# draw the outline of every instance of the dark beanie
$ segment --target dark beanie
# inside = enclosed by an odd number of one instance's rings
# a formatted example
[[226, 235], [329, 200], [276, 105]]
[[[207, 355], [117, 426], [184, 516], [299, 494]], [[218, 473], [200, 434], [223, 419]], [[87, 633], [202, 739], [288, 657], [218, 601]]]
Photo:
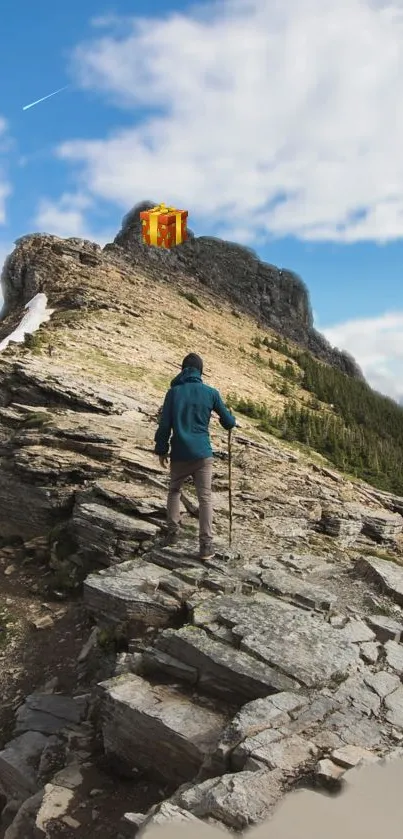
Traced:
[[185, 370], [187, 368], [194, 368], [198, 370], [202, 375], [203, 371], [203, 361], [201, 357], [195, 353], [190, 353], [183, 359], [182, 366], [182, 370]]

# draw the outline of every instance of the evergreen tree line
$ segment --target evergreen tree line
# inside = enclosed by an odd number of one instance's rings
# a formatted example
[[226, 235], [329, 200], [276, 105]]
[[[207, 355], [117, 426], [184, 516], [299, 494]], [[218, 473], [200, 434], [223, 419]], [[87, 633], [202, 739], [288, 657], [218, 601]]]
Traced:
[[[287, 345], [280, 341], [282, 350], [299, 363], [301, 374], [292, 364], [276, 365], [276, 369], [284, 375], [285, 383], [295, 381], [312, 395], [307, 406], [298, 406], [295, 401], [288, 402], [283, 412], [272, 413], [266, 404], [259, 404], [229, 395], [229, 404], [236, 410], [259, 421], [259, 427], [288, 441], [298, 441], [321, 453], [342, 470], [368, 481], [379, 488], [403, 495], [403, 409], [390, 399], [375, 392], [364, 382], [347, 376], [337, 369], [321, 363], [305, 352], [291, 353]], [[321, 402], [331, 406], [331, 411], [319, 411]], [[280, 351], [277, 345], [272, 347]]]

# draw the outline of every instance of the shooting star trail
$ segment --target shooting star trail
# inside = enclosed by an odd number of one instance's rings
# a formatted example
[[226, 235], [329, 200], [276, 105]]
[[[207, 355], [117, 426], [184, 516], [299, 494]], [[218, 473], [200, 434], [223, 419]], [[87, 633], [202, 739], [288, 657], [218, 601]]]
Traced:
[[65, 86], [61, 88], [35, 101], [27, 105], [23, 106], [22, 110], [25, 111], [42, 102], [50, 98], [67, 89], [68, 86]]

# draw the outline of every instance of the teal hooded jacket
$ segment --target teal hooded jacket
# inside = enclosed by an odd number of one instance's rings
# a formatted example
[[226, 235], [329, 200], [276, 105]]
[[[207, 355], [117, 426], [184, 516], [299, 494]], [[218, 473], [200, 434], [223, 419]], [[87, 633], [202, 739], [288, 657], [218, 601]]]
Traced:
[[171, 445], [170, 457], [172, 461], [186, 461], [212, 457], [213, 453], [210, 440], [209, 429], [209, 424], [212, 412], [216, 412], [223, 428], [229, 430], [236, 426], [235, 418], [226, 407], [218, 391], [203, 382], [199, 371], [194, 368], [187, 368], [172, 380], [170, 388], [165, 397], [158, 429], [155, 435], [155, 454], [168, 457], [170, 441]]

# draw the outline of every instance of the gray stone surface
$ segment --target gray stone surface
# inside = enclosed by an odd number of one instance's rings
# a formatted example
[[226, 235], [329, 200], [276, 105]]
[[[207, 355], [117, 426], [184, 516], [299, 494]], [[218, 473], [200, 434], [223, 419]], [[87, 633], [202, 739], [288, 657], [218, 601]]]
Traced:
[[384, 736], [381, 723], [378, 720], [364, 716], [357, 708], [352, 707], [348, 707], [342, 710], [336, 711], [328, 716], [324, 724], [323, 729], [337, 734], [346, 745], [354, 745], [362, 748], [375, 749], [384, 745]]
[[[165, 569], [140, 559], [127, 561], [111, 567], [101, 574], [92, 574], [87, 577], [84, 584], [84, 602], [90, 611], [111, 621], [143, 624], [149, 627], [166, 626], [179, 610], [182, 604], [180, 600], [170, 595], [161, 585], [165, 581], [167, 585], [171, 576]], [[178, 589], [182, 588], [184, 594], [189, 587], [177, 580]]]
[[381, 670], [374, 673], [370, 673], [365, 676], [364, 679], [367, 685], [375, 691], [381, 699], [383, 699], [397, 689], [400, 684], [400, 679], [395, 675], [386, 671]]
[[394, 641], [389, 641], [385, 643], [386, 658], [387, 664], [391, 667], [397, 672], [399, 676], [403, 676], [403, 645], [398, 644]]
[[364, 748], [357, 747], [357, 746], [348, 745], [333, 751], [331, 757], [334, 762], [344, 768], [347, 769], [357, 766], [360, 762], [374, 762], [378, 759], [376, 755]]
[[236, 645], [245, 652], [276, 670], [308, 687], [321, 687], [333, 678], [346, 675], [359, 658], [359, 651], [342, 637], [339, 630], [334, 629], [318, 617], [310, 615], [304, 611], [279, 601], [267, 595], [260, 594], [248, 598], [240, 596], [217, 597], [211, 605], [203, 603], [200, 609], [195, 609], [194, 616], [195, 623], [208, 626], [214, 620], [230, 628]]
[[197, 627], [188, 626], [176, 631], [168, 629], [161, 633], [156, 642], [157, 648], [197, 670], [199, 689], [240, 704], [256, 698], [266, 696], [274, 691], [299, 689], [296, 681], [267, 664], [249, 655], [215, 639]]
[[387, 720], [399, 729], [403, 729], [403, 688], [401, 685], [399, 688], [385, 698], [385, 707], [387, 711], [386, 716]]
[[379, 695], [369, 688], [365, 682], [365, 678], [361, 675], [355, 675], [349, 677], [339, 688], [334, 694], [334, 698], [343, 706], [350, 704], [362, 713], [369, 716], [378, 714], [380, 710], [380, 700]]
[[286, 726], [290, 723], [291, 719], [287, 711], [296, 709], [306, 705], [308, 698], [302, 695], [287, 693], [281, 693], [252, 701], [244, 705], [224, 730], [214, 756], [215, 760], [220, 761], [224, 767], [232, 751], [248, 738], [252, 738], [269, 729]]
[[400, 642], [403, 632], [403, 625], [389, 616], [385, 615], [373, 615], [366, 619], [369, 625], [373, 630], [378, 640], [383, 643], [389, 640], [393, 640], [397, 642]]
[[260, 734], [255, 737], [246, 739], [235, 751], [233, 756], [243, 764], [237, 768], [244, 768], [248, 770], [254, 760], [272, 770], [277, 769], [281, 770], [288, 775], [300, 771], [319, 756], [319, 750], [315, 744], [296, 734], [289, 737], [282, 736], [282, 732], [273, 730]]
[[353, 643], [361, 643], [370, 642], [375, 640], [375, 633], [367, 625], [363, 620], [357, 619], [350, 619], [340, 631], [341, 635], [347, 641]]
[[139, 676], [127, 675], [100, 684], [103, 695], [102, 709], [103, 721], [102, 731], [105, 751], [121, 760], [129, 770], [134, 767], [143, 769], [157, 777], [178, 784], [194, 777], [207, 755], [215, 749], [226, 721], [223, 715], [199, 704], [168, 686], [153, 687]]
[[88, 703], [86, 699], [77, 699], [55, 694], [32, 694], [26, 698], [25, 703], [17, 710], [15, 732], [19, 734], [24, 732], [35, 731], [50, 735], [67, 728], [77, 725], [85, 717]]
[[277, 561], [266, 558], [264, 566], [260, 576], [263, 587], [269, 591], [291, 600], [295, 603], [320, 611], [327, 611], [335, 607], [337, 600], [337, 596], [310, 582], [302, 580], [295, 575], [284, 570]]
[[382, 511], [375, 511], [367, 509], [363, 516], [363, 534], [377, 542], [389, 542], [393, 541], [402, 533], [403, 527], [403, 517], [398, 513], [394, 513], [386, 510]]
[[150, 522], [122, 513], [97, 503], [77, 503], [73, 511], [71, 526], [80, 554], [85, 557], [107, 566], [112, 563], [130, 559], [138, 547], [138, 543], [154, 537], [158, 532], [158, 527]]
[[322, 783], [327, 784], [333, 784], [338, 782], [343, 775], [345, 770], [342, 766], [338, 765], [328, 758], [324, 758], [318, 762], [315, 768], [315, 774]]
[[399, 605], [403, 605], [403, 568], [392, 561], [385, 560], [370, 556], [362, 557], [355, 563], [355, 569], [361, 576], [374, 582], [384, 591], [390, 595]]
[[379, 653], [379, 645], [374, 642], [366, 642], [360, 645], [360, 651], [361, 657], [363, 661], [369, 664], [374, 664], [378, 661]]
[[281, 797], [283, 788], [283, 776], [281, 772], [263, 770], [259, 771], [245, 772], [223, 775], [222, 777], [210, 779], [188, 789], [180, 790], [173, 797], [172, 801], [202, 819], [213, 818], [222, 822], [233, 830], [240, 831], [250, 826], [261, 822], [270, 816], [275, 806]]
[[23, 800], [38, 791], [37, 774], [40, 759], [48, 738], [39, 732], [26, 732], [8, 743], [0, 753], [0, 788], [7, 798], [19, 798]]

